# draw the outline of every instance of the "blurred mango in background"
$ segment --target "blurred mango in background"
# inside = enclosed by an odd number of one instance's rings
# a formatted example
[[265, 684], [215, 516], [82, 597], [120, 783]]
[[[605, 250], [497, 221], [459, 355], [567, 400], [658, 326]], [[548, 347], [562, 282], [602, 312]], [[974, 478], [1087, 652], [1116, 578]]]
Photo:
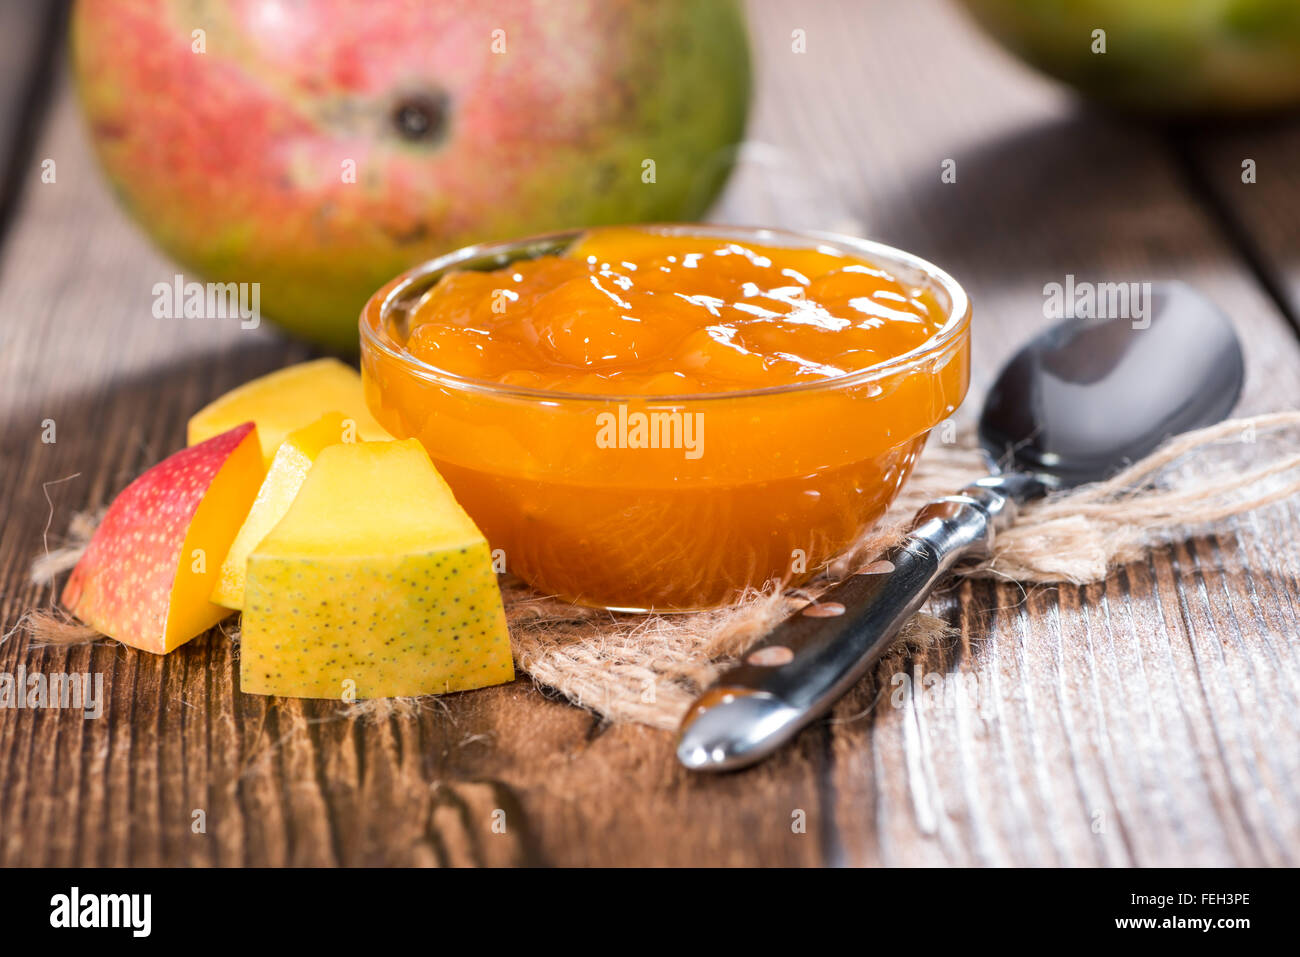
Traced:
[[1043, 72], [1069, 83], [1087, 96], [1122, 108], [1175, 115], [1247, 113], [1289, 107], [1300, 103], [1300, 0], [961, 0], [982, 26], [1014, 53]]
[[78, 0], [71, 25], [76, 84], [97, 154], [122, 202], [166, 252], [208, 281], [259, 283], [262, 314], [305, 338], [339, 350], [356, 350], [358, 315], [369, 294], [415, 262], [469, 243], [577, 226], [699, 218], [722, 187], [744, 128], [750, 93], [749, 49], [743, 15], [733, 0], [491, 0], [485, 3], [444, 0], [240, 0], [203, 4], [174, 0]]

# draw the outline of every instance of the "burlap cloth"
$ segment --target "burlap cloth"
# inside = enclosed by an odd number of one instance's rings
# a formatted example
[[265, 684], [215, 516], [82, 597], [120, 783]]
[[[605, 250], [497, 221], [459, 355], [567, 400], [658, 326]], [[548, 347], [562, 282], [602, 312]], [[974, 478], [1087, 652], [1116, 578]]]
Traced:
[[[663, 615], [624, 615], [583, 608], [533, 593], [520, 581], [505, 578], [502, 587], [516, 663], [532, 680], [615, 722], [636, 722], [662, 729], [674, 728], [697, 693], [777, 623], [841, 577], [862, 568], [904, 534], [915, 510], [929, 499], [951, 493], [987, 471], [970, 434], [946, 444], [933, 436], [904, 490], [880, 524], [806, 587], [786, 591], [774, 583], [729, 607], [709, 612]], [[1098, 581], [1151, 546], [1208, 531], [1215, 522], [1300, 494], [1300, 412], [1283, 412], [1230, 421], [1178, 437], [1108, 481], [1063, 493], [1026, 507], [1014, 527], [998, 536], [994, 553], [987, 561], [958, 569], [958, 576], [995, 576], [1024, 583]], [[75, 563], [96, 523], [94, 517], [76, 516], [65, 545], [40, 555], [31, 570], [36, 583], [49, 584]], [[101, 636], [53, 611], [28, 614], [23, 624], [37, 642], [91, 641]], [[946, 622], [922, 611], [903, 630], [903, 646], [921, 647], [947, 634]]]

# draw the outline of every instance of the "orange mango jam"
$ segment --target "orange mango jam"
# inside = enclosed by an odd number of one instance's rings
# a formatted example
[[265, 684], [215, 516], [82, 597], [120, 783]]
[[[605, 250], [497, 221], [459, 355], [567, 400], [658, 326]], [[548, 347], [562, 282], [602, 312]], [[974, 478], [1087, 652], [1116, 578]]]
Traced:
[[776, 248], [732, 241], [679, 237], [669, 240], [641, 230], [616, 228], [591, 232], [561, 256], [546, 256], [489, 272], [461, 271], [445, 275], [414, 307], [406, 346], [414, 357], [456, 374], [510, 385], [577, 393], [632, 395], [672, 395], [740, 391], [843, 376], [920, 346], [937, 331], [934, 305], [873, 265], [828, 251]]
[[968, 338], [964, 315], [958, 335], [940, 335], [953, 318], [951, 297], [927, 276], [905, 276], [832, 244], [790, 245], [666, 228], [619, 227], [589, 230], [553, 253], [501, 264], [493, 259], [418, 282], [400, 277], [374, 297], [363, 316], [363, 366], [368, 402], [379, 421], [397, 437], [418, 437], [497, 553], [500, 564], [541, 591], [584, 604], [635, 610], [691, 609], [718, 605], [772, 581], [797, 584], [820, 571], [876, 523], [909, 473], [929, 430], [961, 402], [968, 381]]

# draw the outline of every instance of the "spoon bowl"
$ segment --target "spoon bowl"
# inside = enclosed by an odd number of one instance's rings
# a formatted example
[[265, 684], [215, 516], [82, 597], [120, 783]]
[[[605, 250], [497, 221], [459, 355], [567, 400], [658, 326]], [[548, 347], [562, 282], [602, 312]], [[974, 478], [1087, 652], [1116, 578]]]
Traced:
[[1240, 344], [1228, 317], [1212, 302], [1185, 282], [1150, 283], [1144, 319], [1064, 319], [1030, 341], [1004, 366], [985, 400], [979, 424], [980, 444], [995, 463], [1016, 471], [1032, 473], [1054, 489], [1101, 480], [1146, 455], [1171, 436], [1223, 420], [1237, 402], [1244, 380], [1244, 362]]

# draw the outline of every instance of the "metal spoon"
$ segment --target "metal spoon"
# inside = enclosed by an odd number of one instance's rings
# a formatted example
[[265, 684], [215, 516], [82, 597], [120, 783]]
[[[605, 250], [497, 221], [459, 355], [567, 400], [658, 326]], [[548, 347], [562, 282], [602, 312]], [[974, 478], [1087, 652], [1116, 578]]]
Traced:
[[1212, 302], [1184, 283], [1151, 283], [1146, 319], [1065, 319], [1032, 340], [1003, 368], [985, 401], [979, 425], [980, 444], [992, 463], [1009, 462], [1013, 470], [994, 473], [921, 509], [908, 536], [872, 566], [876, 573], [859, 572], [826, 592], [815, 605], [791, 616], [696, 700], [679, 727], [677, 757], [689, 769], [719, 771], [749, 766], [769, 755], [824, 712], [874, 665], [892, 644], [905, 621], [919, 609], [935, 585], [958, 560], [989, 554], [995, 533], [1011, 525], [1019, 505], [1054, 490], [1100, 480], [1151, 451], [1170, 436], [1221, 421], [1236, 403], [1244, 378], [1243, 353], [1229, 320]]

